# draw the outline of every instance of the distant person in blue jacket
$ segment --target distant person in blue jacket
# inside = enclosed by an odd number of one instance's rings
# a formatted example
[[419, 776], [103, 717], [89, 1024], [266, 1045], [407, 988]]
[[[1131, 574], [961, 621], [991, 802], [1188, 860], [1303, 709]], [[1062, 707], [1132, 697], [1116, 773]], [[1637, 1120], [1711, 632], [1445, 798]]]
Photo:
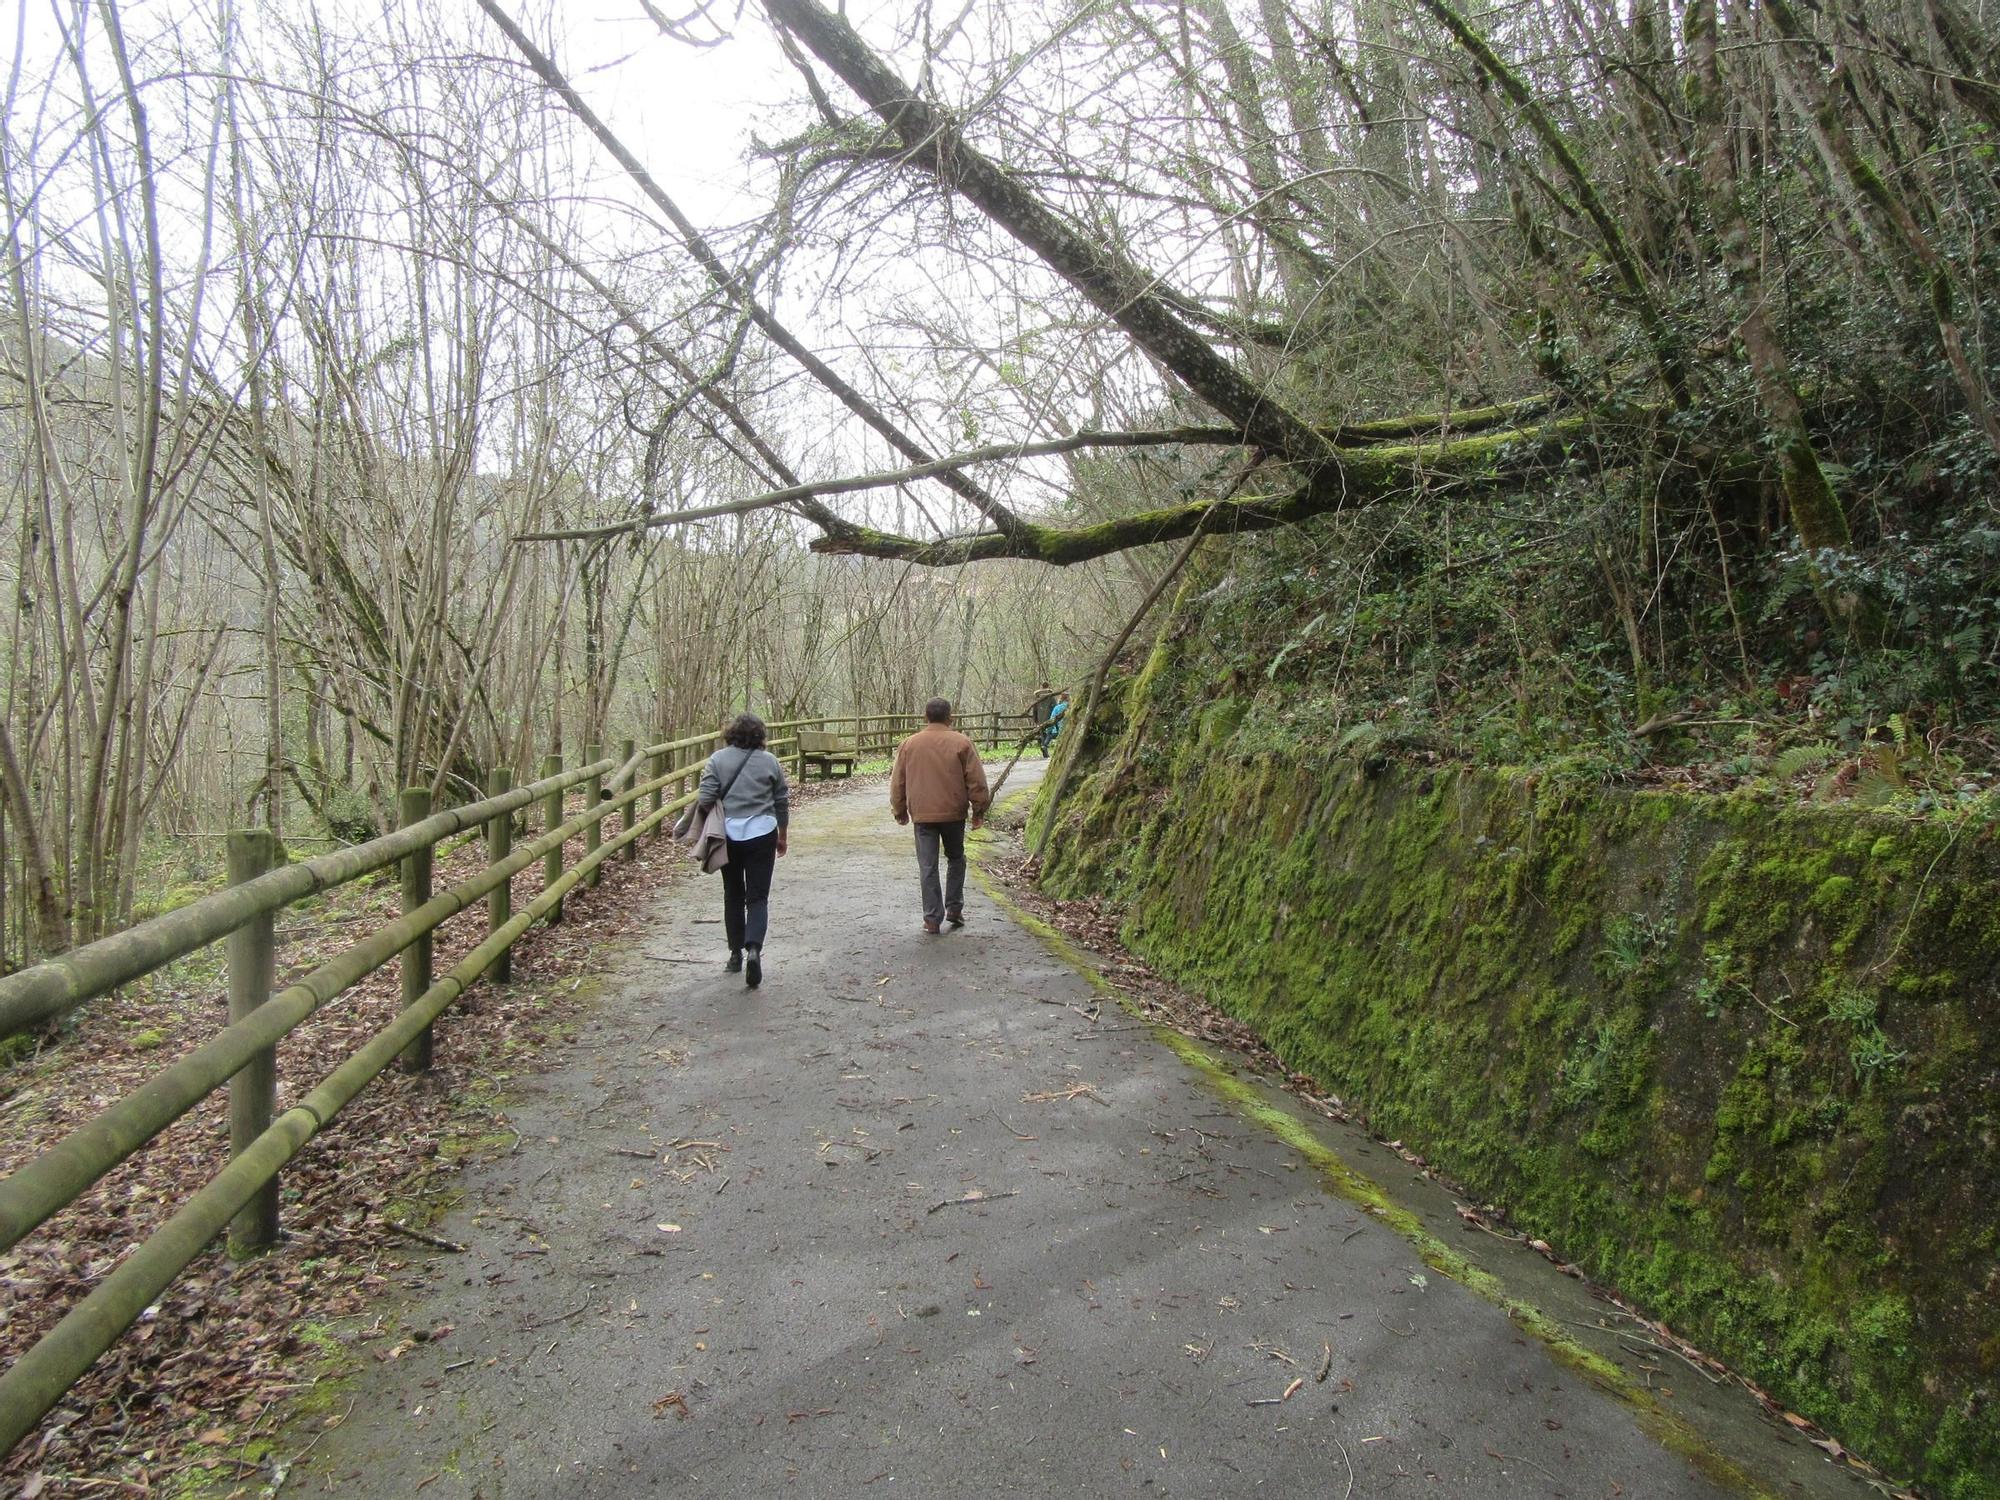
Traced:
[[1069, 698], [1067, 692], [1059, 695], [1049, 711], [1048, 717], [1042, 728], [1041, 735], [1041, 747], [1045, 757], [1051, 753], [1053, 746], [1061, 731], [1063, 721], [1069, 705]]

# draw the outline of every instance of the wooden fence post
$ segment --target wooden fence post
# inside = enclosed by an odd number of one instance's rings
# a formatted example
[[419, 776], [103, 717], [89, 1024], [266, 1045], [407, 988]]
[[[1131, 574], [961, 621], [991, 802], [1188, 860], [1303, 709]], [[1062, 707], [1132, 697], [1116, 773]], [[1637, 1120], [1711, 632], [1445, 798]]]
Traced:
[[[626, 803], [621, 824], [621, 832], [627, 834], [632, 833], [640, 818], [640, 804], [636, 797]], [[627, 738], [622, 741], [620, 756], [622, 764], [630, 764], [634, 759], [637, 747], [635, 738]], [[636, 861], [639, 853], [638, 840], [634, 839], [626, 844], [622, 854], [628, 862]], [[623, 791], [628, 793], [639, 784], [641, 778], [637, 767], [633, 766], [624, 784]]]
[[[649, 779], [658, 781], [665, 777], [669, 768], [668, 752], [656, 751], [649, 758]], [[663, 810], [665, 799], [665, 786], [655, 786], [651, 794], [651, 813], [658, 814]], [[655, 826], [656, 836], [666, 836], [671, 832], [663, 820]], [[661, 738], [665, 740], [667, 735], [663, 732]]]
[[[548, 833], [561, 826], [564, 821], [563, 792], [558, 788], [544, 797], [544, 832]], [[563, 850], [559, 844], [544, 856], [544, 890], [550, 888], [560, 879], [563, 869]], [[543, 758], [539, 774], [544, 779], [559, 775], [562, 769], [562, 755], [554, 751]], [[563, 904], [559, 898], [547, 914], [546, 925], [553, 926], [560, 924]]]
[[[602, 775], [593, 775], [586, 781], [586, 810], [591, 816], [585, 830], [585, 856], [596, 853], [602, 842], [602, 819], [599, 815], [604, 799], [604, 785]], [[602, 746], [592, 744], [584, 747], [583, 755], [586, 766], [593, 764], [602, 756]], [[594, 864], [585, 876], [585, 886], [592, 888], [598, 887], [601, 876], [601, 866]]]
[[[405, 949], [400, 959], [402, 1008], [410, 1009], [432, 984], [433, 937], [428, 931]], [[406, 916], [431, 899], [433, 849], [427, 846], [406, 856], [402, 865], [402, 912]], [[431, 1068], [434, 1048], [433, 1029], [428, 1026], [406, 1046], [400, 1057], [401, 1067], [408, 1073], [426, 1072]], [[401, 793], [400, 822], [405, 828], [430, 816], [431, 800], [428, 789], [411, 787]]]
[[[486, 838], [489, 866], [499, 865], [512, 854], [512, 813], [502, 813], [488, 821]], [[489, 936], [504, 926], [512, 918], [511, 879], [495, 887], [488, 897]], [[496, 983], [505, 984], [511, 980], [511, 944], [502, 951], [488, 971], [489, 977]], [[509, 769], [497, 768], [489, 774], [488, 795], [498, 797], [512, 790], [513, 776]]]
[[[249, 1016], [271, 996], [275, 972], [274, 916], [268, 912], [255, 916], [231, 932], [226, 941], [229, 1020], [233, 1023]], [[276, 1092], [276, 1046], [260, 1050], [229, 1082], [231, 1158], [240, 1157], [269, 1126], [274, 1113]], [[279, 1186], [275, 1176], [254, 1194], [231, 1221], [228, 1238], [230, 1255], [239, 1259], [274, 1245], [278, 1236]], [[268, 829], [232, 831], [225, 840], [229, 883], [237, 886], [267, 872], [276, 861], [277, 843]]]

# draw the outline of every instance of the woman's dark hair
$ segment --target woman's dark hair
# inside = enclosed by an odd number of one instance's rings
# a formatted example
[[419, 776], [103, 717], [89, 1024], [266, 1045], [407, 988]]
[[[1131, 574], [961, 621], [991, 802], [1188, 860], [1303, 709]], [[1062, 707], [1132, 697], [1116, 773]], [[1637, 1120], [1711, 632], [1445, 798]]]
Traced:
[[766, 743], [767, 727], [764, 720], [754, 714], [746, 712], [738, 715], [724, 731], [723, 738], [727, 745], [747, 750], [763, 749]]

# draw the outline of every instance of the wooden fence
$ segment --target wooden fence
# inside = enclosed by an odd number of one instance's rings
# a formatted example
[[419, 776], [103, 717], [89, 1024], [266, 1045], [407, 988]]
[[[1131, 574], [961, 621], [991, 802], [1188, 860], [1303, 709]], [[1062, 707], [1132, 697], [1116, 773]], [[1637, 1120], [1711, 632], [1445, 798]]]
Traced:
[[[580, 766], [564, 771], [560, 754], [544, 758], [538, 780], [516, 789], [506, 771], [494, 772], [486, 799], [434, 813], [424, 790], [403, 793], [400, 828], [373, 841], [288, 865], [268, 833], [258, 830], [229, 835], [227, 889], [0, 980], [0, 1037], [46, 1021], [220, 940], [227, 945], [228, 1019], [214, 1036], [0, 1181], [0, 1253], [4, 1253], [219, 1088], [229, 1087], [232, 1149], [228, 1163], [0, 1377], [0, 1459], [10, 1451], [217, 1236], [228, 1230], [232, 1254], [249, 1255], [276, 1242], [279, 1172], [365, 1085], [396, 1062], [411, 1072], [431, 1066], [433, 1022], [483, 975], [505, 981], [512, 942], [537, 921], [558, 922], [566, 892], [598, 883], [602, 862], [620, 853], [636, 859], [640, 838], [661, 833], [692, 800], [701, 763], [719, 738], [712, 732], [642, 746], [626, 739], [615, 757], [586, 746]], [[274, 916], [280, 909], [392, 865], [401, 866], [402, 914], [274, 995]], [[276, 1047], [283, 1037], [368, 975], [401, 957], [403, 1001], [398, 1016], [275, 1119]], [[883, 754], [922, 721], [914, 715], [874, 714], [771, 724], [771, 751], [799, 766], [799, 729], [845, 734], [863, 757]], [[440, 923], [485, 900], [489, 935], [447, 973], [432, 974], [431, 941]], [[435, 851], [441, 842], [483, 828], [489, 857], [481, 872], [439, 893], [430, 888]], [[995, 743], [1027, 732], [1020, 715], [960, 715], [956, 725], [975, 738]], [[545, 888], [524, 910], [512, 911], [512, 879], [540, 859]], [[540, 834], [517, 847], [513, 830], [539, 808]], [[582, 834], [583, 858], [565, 869], [564, 845]], [[567, 793], [581, 789], [583, 811], [565, 818]]]

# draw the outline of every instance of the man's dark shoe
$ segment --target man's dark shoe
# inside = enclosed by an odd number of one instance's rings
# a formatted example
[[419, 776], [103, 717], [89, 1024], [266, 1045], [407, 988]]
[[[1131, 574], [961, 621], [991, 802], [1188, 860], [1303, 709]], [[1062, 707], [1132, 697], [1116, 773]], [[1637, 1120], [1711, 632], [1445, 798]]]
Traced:
[[941, 930], [941, 924], [935, 919], [926, 917], [923, 921], [923, 930], [928, 935], [938, 935]]
[[761, 947], [748, 947], [744, 969], [746, 986], [753, 989], [760, 987], [762, 976]]
[[732, 949], [725, 967], [725, 972], [733, 974], [743, 971], [743, 958], [741, 950]]
[[965, 920], [962, 908], [947, 908], [946, 919], [951, 927], [958, 928], [965, 926]]

